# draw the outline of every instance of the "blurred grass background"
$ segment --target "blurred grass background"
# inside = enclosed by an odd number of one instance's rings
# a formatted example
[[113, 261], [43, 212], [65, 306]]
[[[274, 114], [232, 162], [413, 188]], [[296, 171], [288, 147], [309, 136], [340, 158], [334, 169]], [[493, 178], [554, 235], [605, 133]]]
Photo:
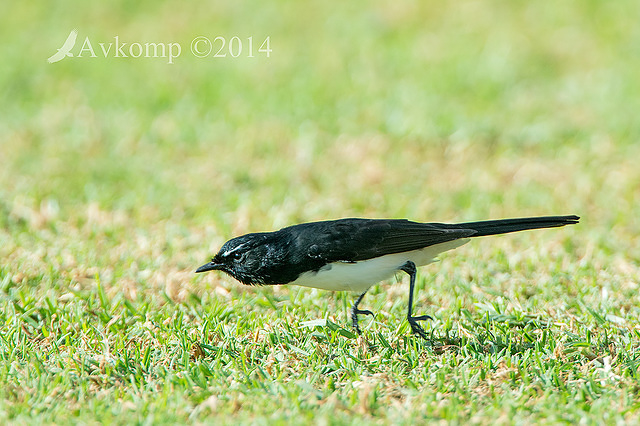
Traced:
[[[294, 289], [244, 289], [217, 274], [196, 277], [191, 273], [227, 239], [240, 233], [275, 229], [292, 223], [349, 216], [404, 217], [415, 220], [449, 222], [532, 215], [578, 214], [584, 219], [575, 227], [476, 242], [448, 256], [424, 298], [449, 316], [455, 305], [473, 306], [502, 293], [531, 312], [558, 307], [558, 299], [576, 309], [575, 298], [591, 306], [602, 306], [604, 290], [616, 316], [638, 318], [640, 159], [640, 32], [635, 2], [573, 1], [551, 3], [481, 0], [444, 4], [433, 2], [270, 3], [266, 4], [203, 2], [195, 4], [155, 1], [79, 4], [64, 1], [46, 5], [11, 2], [1, 19], [0, 116], [0, 276], [5, 307], [31, 300], [35, 308], [45, 300], [82, 304], [96, 295], [172, 316], [183, 307], [165, 307], [169, 300], [199, 311], [205, 302], [230, 304], [236, 313], [249, 308], [255, 328], [275, 317], [291, 323], [328, 314], [345, 324], [349, 296]], [[79, 33], [74, 55], [87, 36], [100, 57], [99, 42], [181, 43], [182, 52], [172, 65], [160, 58], [68, 58], [50, 65], [46, 62], [75, 27]], [[254, 50], [269, 36], [271, 56], [196, 58], [188, 48], [196, 36], [253, 38]], [[392, 311], [391, 324], [402, 320], [404, 288], [396, 285], [387, 294], [380, 290], [376, 308]], [[24, 393], [5, 394], [4, 414], [17, 416]], [[247, 308], [247, 296], [255, 303], [293, 293], [278, 314], [269, 303]], [[233, 325], [243, 320], [227, 313], [221, 320]]]

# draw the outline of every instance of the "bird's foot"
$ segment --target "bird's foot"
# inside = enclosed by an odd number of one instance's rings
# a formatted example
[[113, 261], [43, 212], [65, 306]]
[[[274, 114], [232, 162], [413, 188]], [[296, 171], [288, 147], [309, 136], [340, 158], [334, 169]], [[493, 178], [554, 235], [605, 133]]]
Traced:
[[432, 319], [433, 318], [428, 315], [421, 315], [423, 316], [419, 316], [409, 317], [407, 318], [410, 325], [413, 333], [417, 335], [418, 335], [426, 340], [427, 339], [427, 335], [424, 329], [419, 325], [417, 321], [432, 320]]
[[358, 315], [370, 315], [374, 317], [374, 314], [369, 310], [362, 310], [355, 308], [351, 311], [352, 326], [356, 331], [358, 335], [359, 335], [363, 334], [358, 324]]

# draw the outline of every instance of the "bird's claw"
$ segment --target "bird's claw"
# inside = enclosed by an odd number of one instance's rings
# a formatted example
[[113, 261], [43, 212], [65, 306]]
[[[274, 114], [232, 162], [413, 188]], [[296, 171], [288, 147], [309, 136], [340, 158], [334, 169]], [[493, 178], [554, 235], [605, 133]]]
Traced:
[[421, 315], [423, 316], [408, 317], [408, 321], [411, 327], [413, 334], [417, 334], [418, 335], [426, 340], [427, 339], [427, 335], [425, 331], [417, 322], [418, 321], [431, 320], [433, 318], [428, 315]]
[[421, 316], [416, 316], [412, 317], [413, 320], [418, 321], [433, 320], [433, 318], [431, 316], [427, 315], [423, 315]]
[[358, 315], [370, 315], [375, 318], [375, 315], [369, 310], [352, 309], [352, 325], [353, 327], [356, 331], [358, 335], [359, 335], [363, 334], [358, 324]]

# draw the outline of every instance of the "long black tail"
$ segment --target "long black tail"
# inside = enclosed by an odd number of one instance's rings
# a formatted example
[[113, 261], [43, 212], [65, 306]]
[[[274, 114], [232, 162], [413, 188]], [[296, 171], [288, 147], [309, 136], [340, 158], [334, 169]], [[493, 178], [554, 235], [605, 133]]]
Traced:
[[535, 229], [557, 227], [578, 223], [580, 217], [573, 215], [567, 216], [552, 216], [494, 220], [463, 223], [454, 225], [456, 228], [467, 229], [472, 229], [478, 232], [471, 236], [475, 237], [493, 235]]

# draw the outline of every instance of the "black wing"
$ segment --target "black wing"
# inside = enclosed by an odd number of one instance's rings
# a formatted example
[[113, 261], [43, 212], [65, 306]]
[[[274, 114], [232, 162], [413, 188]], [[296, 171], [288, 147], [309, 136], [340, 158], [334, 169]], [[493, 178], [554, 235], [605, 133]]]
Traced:
[[402, 219], [361, 219], [352, 218], [331, 221], [317, 222], [302, 224], [283, 229], [284, 232], [291, 231], [294, 236], [292, 243], [301, 248], [307, 247], [307, 257], [328, 263], [337, 261], [352, 262], [365, 260], [385, 255], [421, 249], [429, 246], [475, 235], [478, 232], [472, 229], [452, 228], [444, 224], [417, 223]]

